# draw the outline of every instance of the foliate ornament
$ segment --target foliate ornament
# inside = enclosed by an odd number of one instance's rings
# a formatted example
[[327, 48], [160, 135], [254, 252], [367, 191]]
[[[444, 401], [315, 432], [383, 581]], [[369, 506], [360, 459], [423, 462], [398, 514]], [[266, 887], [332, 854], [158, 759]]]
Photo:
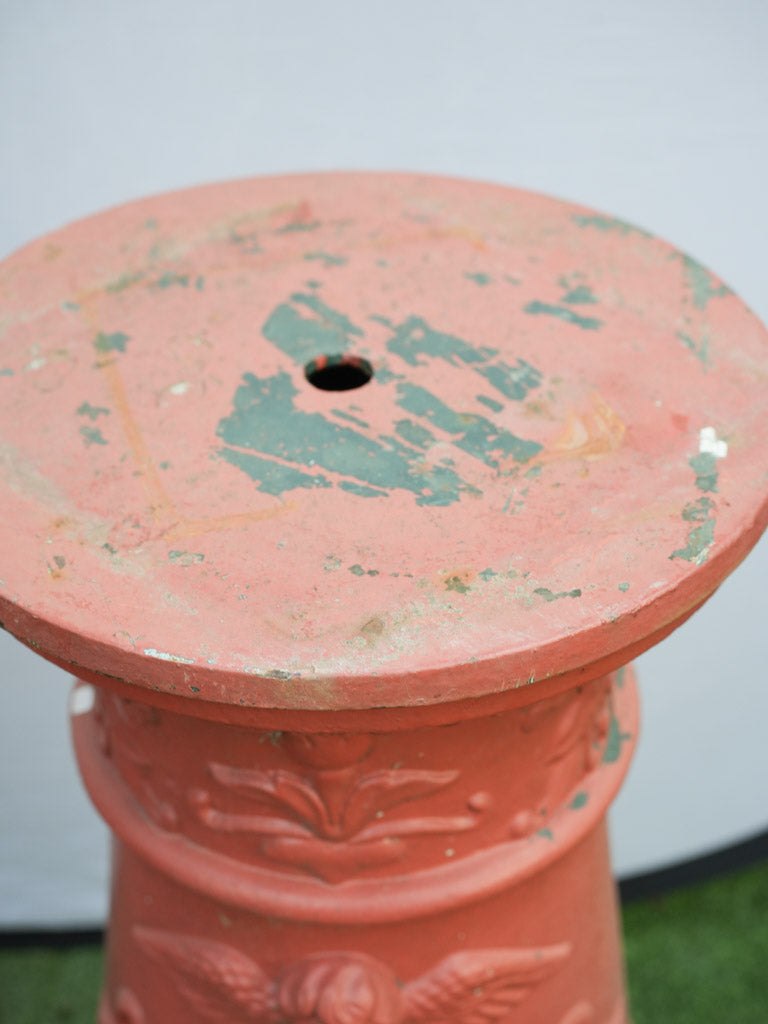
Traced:
[[460, 776], [457, 770], [442, 771], [396, 767], [359, 774], [359, 763], [370, 751], [372, 742], [369, 736], [336, 736], [288, 737], [289, 750], [307, 765], [306, 774], [284, 769], [263, 770], [210, 763], [207, 771], [222, 788], [261, 804], [266, 813], [235, 813], [219, 810], [214, 803], [214, 796], [208, 789], [193, 789], [187, 795], [200, 820], [210, 828], [222, 832], [251, 834], [257, 837], [260, 851], [270, 858], [312, 873], [328, 882], [338, 882], [349, 875], [402, 858], [407, 851], [406, 840], [411, 836], [462, 832], [475, 827], [488, 801], [470, 798], [465, 814], [386, 819], [386, 812], [403, 803], [425, 797], [452, 784]]
[[172, 975], [182, 996], [203, 1020], [225, 1024], [284, 1024], [487, 1024], [510, 1015], [535, 987], [553, 973], [571, 952], [569, 943], [534, 949], [483, 949], [457, 953], [445, 958], [423, 976], [403, 984], [386, 964], [365, 954], [342, 951], [313, 955], [293, 961], [271, 976], [254, 960], [229, 945], [137, 926], [133, 931], [141, 948]]
[[159, 722], [159, 713], [154, 707], [102, 691], [96, 713], [96, 721], [102, 754], [116, 761], [124, 774], [127, 767], [131, 776], [131, 787], [146, 813], [161, 828], [172, 832], [179, 827], [179, 819], [176, 804], [179, 798], [176, 783], [167, 776], [157, 777], [153, 744], [158, 741], [152, 732]]

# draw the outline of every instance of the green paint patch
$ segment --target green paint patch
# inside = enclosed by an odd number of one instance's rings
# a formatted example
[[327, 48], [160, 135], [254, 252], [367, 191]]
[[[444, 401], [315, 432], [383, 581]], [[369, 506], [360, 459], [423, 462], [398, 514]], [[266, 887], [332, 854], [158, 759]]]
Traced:
[[168, 552], [169, 561], [180, 566], [188, 566], [202, 562], [204, 559], [204, 554], [177, 550], [172, 550]]
[[701, 363], [705, 371], [709, 365], [709, 336], [705, 333], [702, 334], [702, 338], [698, 341], [690, 335], [684, 332], [677, 332], [676, 336], [683, 343], [685, 347], [691, 351]]
[[499, 574], [490, 568], [487, 568], [478, 574], [483, 581], [488, 582], [492, 579], [499, 575]]
[[618, 584], [618, 589], [623, 592], [624, 592], [628, 591], [630, 587], [630, 583], [628, 582], [622, 582]]
[[98, 352], [105, 353], [114, 351], [125, 352], [127, 343], [130, 341], [130, 336], [122, 332], [117, 332], [109, 333], [99, 332], [93, 342], [94, 347]]
[[699, 490], [706, 492], [718, 492], [718, 473], [716, 456], [710, 452], [700, 452], [689, 460], [689, 464], [696, 474], [696, 485]]
[[583, 808], [588, 803], [589, 795], [586, 791], [580, 791], [575, 794], [568, 807], [573, 810], [577, 810]]
[[61, 305], [62, 310], [76, 312], [80, 310], [80, 305], [76, 303], [69, 301], [63, 301]]
[[563, 598], [576, 598], [582, 596], [582, 591], [578, 587], [569, 591], [553, 592], [549, 589], [544, 587], [535, 588], [534, 593], [543, 597], [545, 601], [550, 602]]
[[117, 554], [117, 550], [112, 545], [108, 543], [102, 544], [102, 549], [106, 550], [109, 553], [113, 555]]
[[200, 291], [204, 290], [205, 284], [205, 280], [204, 276], [200, 275], [195, 280], [195, 286], [196, 290]]
[[615, 763], [620, 758], [623, 743], [631, 738], [630, 734], [622, 733], [619, 722], [614, 712], [612, 710], [607, 738], [602, 760], [605, 763]]
[[544, 315], [551, 316], [585, 330], [597, 330], [601, 327], [603, 322], [596, 318], [583, 316], [568, 307], [555, 305], [535, 300], [525, 305], [524, 312], [533, 315]]
[[308, 261], [318, 261], [322, 262], [324, 266], [329, 267], [338, 266], [336, 267], [344, 266], [348, 261], [349, 258], [321, 251], [315, 251], [304, 254], [304, 259]]
[[321, 227], [321, 221], [293, 221], [275, 230], [277, 234], [282, 234], [298, 232], [307, 232], [316, 230]]
[[481, 394], [476, 396], [477, 401], [478, 401], [496, 413], [503, 411], [504, 407], [504, 404], [494, 399]]
[[141, 281], [144, 276], [144, 272], [127, 272], [109, 282], [104, 286], [104, 290], [109, 293], [118, 293]]
[[693, 502], [689, 502], [683, 510], [682, 515], [683, 519], [690, 522], [702, 522], [708, 520], [711, 511], [714, 507], [714, 502], [709, 497], [702, 497]]
[[[372, 438], [354, 429], [337, 424], [320, 413], [309, 413], [295, 408], [294, 399], [298, 392], [289, 375], [283, 372], [263, 379], [247, 373], [235, 395], [233, 412], [219, 423], [217, 433], [227, 446], [220, 454], [243, 469], [269, 493], [278, 494], [293, 487], [332, 486], [330, 479], [314, 475], [318, 469], [327, 470], [379, 490], [401, 489], [413, 492], [419, 505], [447, 505], [459, 499], [461, 493], [472, 489], [451, 468], [444, 466], [425, 467], [420, 453], [381, 438]], [[296, 465], [311, 467], [315, 472], [311, 475]]]
[[440, 358], [454, 366], [462, 364], [483, 363], [498, 353], [495, 349], [477, 348], [457, 336], [436, 330], [420, 317], [412, 316], [396, 326], [384, 318], [372, 317], [395, 331], [387, 343], [387, 347], [390, 352], [397, 355], [411, 366], [425, 365], [425, 359], [420, 357]]
[[[280, 303], [269, 316], [262, 329], [264, 336], [298, 364], [303, 365], [313, 358], [347, 351], [357, 339], [363, 337], [363, 331], [349, 320], [345, 315], [334, 310], [313, 294], [293, 293], [290, 303]], [[309, 310], [310, 316], [302, 315]]]
[[505, 459], [510, 458], [517, 462], [525, 463], [543, 448], [540, 443], [520, 438], [497, 426], [484, 417], [468, 413], [461, 413], [452, 409], [423, 387], [406, 382], [397, 384], [399, 406], [412, 414], [426, 419], [429, 423], [453, 436], [453, 444], [473, 457], [496, 469], [500, 469]]
[[584, 284], [578, 284], [574, 287], [570, 288], [562, 298], [561, 301], [567, 304], [595, 304], [599, 301], [588, 286]]
[[105, 407], [99, 407], [91, 405], [88, 401], [84, 401], [76, 410], [77, 415], [86, 416], [92, 421], [94, 421], [101, 415], [110, 415], [110, 410]]
[[421, 425], [409, 419], [401, 419], [395, 425], [395, 431], [409, 444], [424, 449], [428, 448], [435, 442], [435, 437], [433, 433]]
[[524, 360], [518, 359], [517, 363], [514, 367], [502, 361], [478, 368], [476, 372], [483, 376], [493, 387], [508, 398], [517, 401], [523, 401], [532, 389], [538, 388], [542, 380], [542, 373]]
[[551, 841], [554, 840], [554, 836], [550, 828], [543, 828], [536, 831], [536, 835], [547, 839]]
[[733, 294], [730, 288], [722, 283], [716, 283], [717, 280], [711, 272], [687, 254], [673, 254], [682, 260], [686, 283], [691, 293], [694, 305], [697, 309], [704, 310], [712, 298], [723, 297]]
[[448, 577], [445, 582], [445, 590], [452, 591], [463, 594], [468, 593], [471, 589], [461, 577], [454, 575], [455, 576]]
[[380, 574], [379, 570], [371, 569], [367, 570], [357, 563], [347, 568], [349, 572], [356, 576], [361, 577], [365, 575], [372, 577], [378, 576]]
[[533, 479], [540, 476], [542, 471], [542, 466], [539, 464], [532, 466], [532, 467], [526, 471], [525, 476], [528, 479]]
[[218, 454], [231, 464], [244, 471], [258, 486], [259, 491], [276, 496], [280, 495], [286, 491], [301, 488], [330, 487], [332, 482], [322, 475], [303, 472], [293, 467], [246, 452], [239, 451], [226, 447], [220, 450]]
[[10, 368], [0, 368], [0, 377], [10, 377], [14, 375], [14, 370]]
[[58, 555], [53, 556], [53, 560], [59, 570], [63, 569], [66, 565], [66, 561], [65, 557]]
[[492, 283], [492, 277], [488, 274], [484, 272], [466, 272], [464, 276], [469, 280], [480, 286], [486, 286]]
[[190, 684], [189, 688], [192, 692], [196, 693], [200, 692], [200, 688], [194, 685]]
[[626, 673], [627, 671], [626, 666], [621, 666], [616, 672], [616, 685], [619, 689], [623, 689], [626, 681]]
[[190, 274], [182, 274], [172, 271], [166, 271], [154, 283], [154, 287], [164, 290], [171, 287], [176, 286], [187, 288], [190, 282]]
[[573, 215], [572, 221], [581, 227], [590, 227], [607, 232], [615, 232], [625, 236], [635, 234], [645, 238], [653, 238], [653, 235], [643, 229], [617, 218], [598, 214], [590, 214], [588, 215]]
[[690, 531], [686, 547], [678, 549], [669, 556], [670, 559], [680, 558], [699, 565], [706, 561], [714, 540], [714, 531], [716, 520], [710, 517], [706, 522]]
[[100, 429], [95, 427], [85, 425], [80, 427], [79, 432], [83, 438], [87, 448], [94, 444], [101, 445], [106, 445], [108, 443], [101, 433]]

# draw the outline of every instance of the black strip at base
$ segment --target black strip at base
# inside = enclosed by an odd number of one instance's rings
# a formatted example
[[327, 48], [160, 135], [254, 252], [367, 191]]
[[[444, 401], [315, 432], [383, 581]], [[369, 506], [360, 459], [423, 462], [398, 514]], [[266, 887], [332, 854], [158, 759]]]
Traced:
[[710, 880], [718, 876], [743, 869], [763, 860], [768, 860], [768, 829], [748, 839], [705, 855], [661, 869], [619, 880], [619, 890], [622, 903], [627, 903], [661, 895], [670, 891]]
[[[694, 884], [704, 882], [768, 859], [768, 829], [751, 838], [700, 857], [657, 870], [619, 880], [619, 891], [622, 904], [663, 895], [668, 892]], [[40, 947], [51, 948], [64, 948], [74, 946], [100, 945], [104, 939], [104, 931], [99, 929], [0, 931], [0, 949]]]

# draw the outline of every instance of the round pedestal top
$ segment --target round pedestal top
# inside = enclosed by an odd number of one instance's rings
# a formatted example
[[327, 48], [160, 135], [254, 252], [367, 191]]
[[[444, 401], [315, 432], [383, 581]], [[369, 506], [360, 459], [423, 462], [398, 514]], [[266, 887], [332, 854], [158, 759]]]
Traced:
[[524, 686], [639, 646], [700, 604], [754, 544], [768, 517], [767, 334], [726, 285], [697, 262], [628, 223], [542, 196], [485, 184], [399, 174], [320, 174], [243, 181], [188, 190], [126, 205], [51, 233], [0, 264], [0, 618], [8, 630], [57, 661], [195, 700], [278, 708], [336, 709], [436, 703]]

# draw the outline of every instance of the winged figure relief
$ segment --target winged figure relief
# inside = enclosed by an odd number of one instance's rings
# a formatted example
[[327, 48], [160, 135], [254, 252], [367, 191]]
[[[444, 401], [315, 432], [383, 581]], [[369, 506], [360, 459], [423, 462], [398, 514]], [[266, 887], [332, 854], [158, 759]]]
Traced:
[[201, 1024], [416, 1024], [487, 1024], [513, 1017], [515, 1011], [537, 985], [554, 973], [571, 952], [569, 943], [531, 949], [490, 948], [451, 954], [418, 978], [403, 984], [386, 964], [365, 954], [342, 951], [312, 955], [293, 962], [272, 974], [250, 957], [226, 944], [138, 926], [133, 930], [137, 941], [146, 954], [164, 968]]

